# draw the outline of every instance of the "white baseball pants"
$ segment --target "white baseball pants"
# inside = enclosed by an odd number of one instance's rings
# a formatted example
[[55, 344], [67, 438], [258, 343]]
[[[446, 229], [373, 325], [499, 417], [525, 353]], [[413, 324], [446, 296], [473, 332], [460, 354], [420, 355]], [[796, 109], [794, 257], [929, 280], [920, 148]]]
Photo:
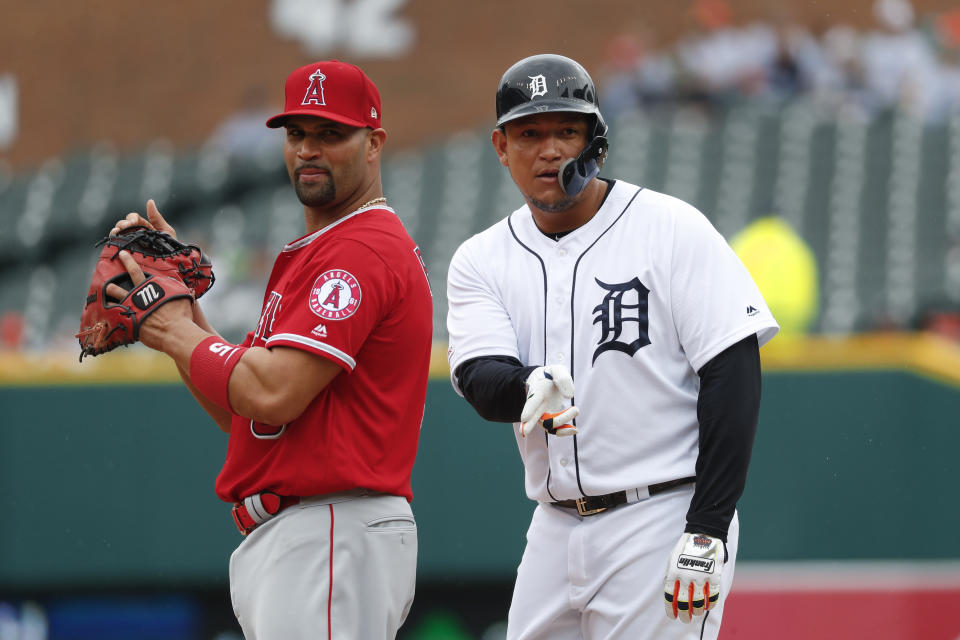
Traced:
[[685, 528], [685, 517], [693, 492], [693, 484], [666, 491], [641, 502], [624, 505], [603, 513], [582, 518], [573, 510], [541, 504], [535, 509], [527, 535], [527, 543], [519, 568], [508, 620], [507, 640], [717, 640], [724, 604], [732, 584], [737, 551], [739, 526], [736, 514], [729, 529], [727, 547], [729, 557], [722, 574], [722, 598], [719, 607], [687, 624], [666, 617], [663, 600], [663, 586], [667, 563], [673, 548]]

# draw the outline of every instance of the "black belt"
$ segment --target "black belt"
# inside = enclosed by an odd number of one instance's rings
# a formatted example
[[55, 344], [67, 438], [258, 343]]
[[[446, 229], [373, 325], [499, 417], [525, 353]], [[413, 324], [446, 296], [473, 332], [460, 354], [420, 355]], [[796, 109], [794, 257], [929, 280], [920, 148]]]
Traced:
[[[579, 515], [584, 516], [594, 515], [628, 502], [627, 491], [619, 491], [613, 493], [597, 496], [586, 496], [581, 498], [556, 501], [548, 504], [559, 507], [576, 509]], [[695, 482], [696, 477], [687, 477], [655, 484], [648, 485], [648, 494], [652, 496], [672, 488]]]

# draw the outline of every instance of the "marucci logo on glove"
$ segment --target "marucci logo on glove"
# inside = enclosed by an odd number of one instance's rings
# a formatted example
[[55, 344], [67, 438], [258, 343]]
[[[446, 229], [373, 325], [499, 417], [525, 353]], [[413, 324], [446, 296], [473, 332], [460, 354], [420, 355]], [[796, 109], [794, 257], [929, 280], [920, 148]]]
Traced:
[[134, 294], [133, 299], [134, 304], [141, 310], [145, 310], [164, 297], [165, 293], [163, 289], [155, 283], [152, 282], [147, 284], [141, 289]]

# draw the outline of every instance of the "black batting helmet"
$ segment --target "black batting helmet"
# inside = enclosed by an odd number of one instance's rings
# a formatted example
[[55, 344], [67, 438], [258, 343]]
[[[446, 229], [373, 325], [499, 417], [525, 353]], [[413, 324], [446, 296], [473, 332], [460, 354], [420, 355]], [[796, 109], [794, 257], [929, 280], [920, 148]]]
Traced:
[[593, 80], [581, 64], [571, 59], [557, 54], [541, 54], [525, 58], [516, 63], [506, 71], [500, 81], [496, 96], [497, 127], [502, 127], [507, 122], [530, 115], [547, 112], [573, 112], [585, 114], [590, 117], [592, 124], [587, 146], [577, 158], [570, 159], [562, 166], [559, 178], [561, 186], [568, 195], [577, 195], [599, 172], [599, 168], [608, 146], [606, 137], [607, 127], [599, 108], [599, 101]]

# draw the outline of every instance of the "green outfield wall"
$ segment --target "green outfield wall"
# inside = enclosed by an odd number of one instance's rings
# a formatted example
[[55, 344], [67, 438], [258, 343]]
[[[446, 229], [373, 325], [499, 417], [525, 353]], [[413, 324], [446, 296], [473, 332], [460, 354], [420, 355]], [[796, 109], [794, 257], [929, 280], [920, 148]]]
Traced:
[[[134, 585], [181, 586], [225, 581], [229, 554], [239, 541], [226, 505], [215, 497], [212, 484], [224, 458], [226, 439], [179, 384], [0, 386], [0, 589]], [[941, 541], [960, 529], [960, 515], [954, 489], [960, 445], [960, 387], [905, 370], [858, 371], [775, 371], [765, 373], [760, 423], [747, 490], [741, 502], [741, 560], [860, 559], [928, 559], [960, 557], [960, 550]], [[531, 506], [522, 492], [522, 469], [509, 426], [482, 422], [443, 380], [432, 380], [414, 477], [414, 510], [420, 529], [420, 578], [452, 580], [510, 579], [519, 560]]]

